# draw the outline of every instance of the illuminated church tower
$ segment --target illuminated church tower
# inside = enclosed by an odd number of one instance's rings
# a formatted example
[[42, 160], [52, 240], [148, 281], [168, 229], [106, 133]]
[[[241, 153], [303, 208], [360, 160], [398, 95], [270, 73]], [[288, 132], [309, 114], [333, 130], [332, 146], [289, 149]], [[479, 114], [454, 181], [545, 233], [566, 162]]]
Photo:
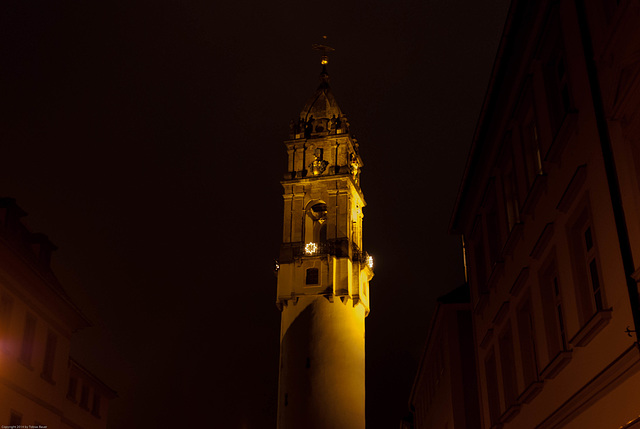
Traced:
[[285, 141], [288, 157], [288, 168], [282, 183], [284, 190], [284, 220], [283, 237], [278, 268], [277, 305], [282, 313], [281, 321], [278, 414], [277, 429], [365, 429], [365, 318], [369, 312], [369, 282], [373, 276], [373, 259], [362, 250], [362, 221], [365, 202], [360, 185], [360, 174], [363, 164], [358, 153], [358, 145], [349, 132], [349, 123], [337, 104], [329, 86], [329, 77], [326, 69], [328, 46], [314, 45], [316, 49], [323, 51], [321, 81], [317, 90], [303, 108], [299, 120], [291, 122], [290, 139]]

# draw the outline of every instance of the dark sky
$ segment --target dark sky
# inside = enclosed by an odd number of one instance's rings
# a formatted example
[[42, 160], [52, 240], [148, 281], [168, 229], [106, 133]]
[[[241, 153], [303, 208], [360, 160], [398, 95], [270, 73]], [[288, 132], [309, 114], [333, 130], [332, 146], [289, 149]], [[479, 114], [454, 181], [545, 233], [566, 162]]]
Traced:
[[362, 185], [365, 197], [364, 248], [376, 258], [376, 275], [371, 285], [372, 310], [367, 320], [367, 416], [369, 429], [396, 427], [404, 411], [436, 298], [463, 281], [459, 238], [447, 235], [447, 227], [504, 22], [508, 0], [294, 2], [220, 1], [6, 1], [0, 7], [0, 195], [14, 197], [29, 214], [27, 221], [33, 230], [46, 233], [59, 248], [54, 258], [55, 269], [68, 292], [96, 325], [76, 335], [71, 353], [120, 394], [109, 412], [109, 428], [172, 427], [275, 428], [280, 315], [275, 306], [276, 282], [271, 269], [281, 241], [282, 217], [281, 179], [286, 167], [284, 146], [289, 124], [316, 89], [320, 69], [318, 55], [309, 48], [326, 34], [335, 50], [329, 65], [332, 89], [359, 141], [364, 162]]

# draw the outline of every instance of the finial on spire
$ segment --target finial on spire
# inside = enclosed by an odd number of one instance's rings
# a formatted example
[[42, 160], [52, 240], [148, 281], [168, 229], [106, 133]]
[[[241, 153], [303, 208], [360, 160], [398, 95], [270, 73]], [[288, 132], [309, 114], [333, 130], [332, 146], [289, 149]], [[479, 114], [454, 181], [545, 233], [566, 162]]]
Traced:
[[[324, 44], [312, 44], [312, 49], [318, 51], [322, 52], [321, 59], [321, 63], [323, 67], [327, 65], [328, 63], [328, 53], [334, 51], [335, 49], [328, 46]], [[327, 37], [328, 36], [323, 36], [323, 43], [326, 43]]]

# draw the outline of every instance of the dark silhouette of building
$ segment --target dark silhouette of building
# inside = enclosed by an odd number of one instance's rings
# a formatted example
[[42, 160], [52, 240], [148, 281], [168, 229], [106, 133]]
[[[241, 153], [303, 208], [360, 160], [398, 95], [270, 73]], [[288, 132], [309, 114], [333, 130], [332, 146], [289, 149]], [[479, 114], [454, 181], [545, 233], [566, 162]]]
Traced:
[[69, 352], [73, 333], [90, 325], [89, 321], [71, 301], [50, 268], [51, 253], [56, 249], [44, 234], [30, 232], [20, 219], [27, 214], [11, 198], [0, 198], [0, 421], [3, 425], [28, 427], [105, 429], [109, 402], [116, 397], [116, 393], [69, 356]]
[[463, 236], [471, 295], [472, 321], [482, 428], [550, 429], [554, 428], [621, 429], [640, 428], [640, 371], [638, 283], [640, 276], [640, 65], [640, 2], [627, 0], [512, 1], [450, 225], [450, 231]]
[[411, 392], [409, 404], [413, 414], [413, 429], [447, 428], [452, 429], [457, 428], [480, 429], [480, 415], [476, 377], [476, 371], [469, 286], [464, 284], [451, 292], [438, 298], [438, 302], [431, 323], [427, 340]]

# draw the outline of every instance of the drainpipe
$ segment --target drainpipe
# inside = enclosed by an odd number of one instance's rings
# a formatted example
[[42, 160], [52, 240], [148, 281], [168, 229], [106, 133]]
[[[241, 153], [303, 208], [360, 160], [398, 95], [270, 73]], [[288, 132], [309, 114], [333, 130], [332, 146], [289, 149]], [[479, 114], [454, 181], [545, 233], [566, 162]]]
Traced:
[[587, 72], [589, 81], [596, 121], [603, 157], [608, 186], [610, 194], [625, 276], [633, 318], [637, 344], [640, 338], [640, 302], [637, 285], [633, 275], [635, 268], [621, 195], [617, 172], [612, 150], [608, 124], [605, 114], [601, 90], [597, 74], [597, 70], [584, 0], [575, 0], [575, 2]]
[[464, 279], [465, 283], [468, 283], [468, 269], [467, 262], [466, 247], [464, 235], [465, 234], [461, 234], [462, 250], [463, 263], [464, 271]]

